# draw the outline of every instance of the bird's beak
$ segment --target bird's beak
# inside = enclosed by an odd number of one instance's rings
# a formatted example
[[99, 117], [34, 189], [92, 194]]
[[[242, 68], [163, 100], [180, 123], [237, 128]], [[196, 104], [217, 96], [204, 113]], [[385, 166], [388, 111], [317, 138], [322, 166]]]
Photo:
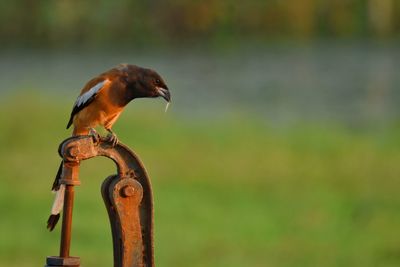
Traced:
[[169, 90], [165, 88], [159, 87], [157, 87], [157, 89], [159, 96], [163, 97], [167, 102], [170, 102], [171, 100], [171, 96]]

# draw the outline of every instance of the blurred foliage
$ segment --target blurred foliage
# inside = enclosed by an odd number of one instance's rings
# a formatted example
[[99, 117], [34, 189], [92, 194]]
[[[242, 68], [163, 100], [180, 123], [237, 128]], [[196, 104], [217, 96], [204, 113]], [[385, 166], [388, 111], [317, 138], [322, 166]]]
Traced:
[[304, 40], [322, 37], [359, 38], [398, 38], [400, 31], [400, 2], [395, 0], [352, 0], [340, 1], [318, 0], [261, 0], [239, 1], [235, 0], [169, 1], [133, 1], [127, 0], [113, 1], [103, 0], [93, 1], [47, 0], [41, 1], [27, 0], [9, 1], [1, 0], [0, 5], [0, 37], [2, 45], [26, 46], [35, 45], [48, 47], [57, 46], [80, 45], [85, 46], [119, 44], [140, 46], [146, 44], [180, 44], [193, 41], [209, 42], [217, 44], [230, 43], [247, 39], [271, 40], [285, 38], [304, 39]]
[[[400, 202], [399, 188], [400, 158], [399, 125], [393, 125], [384, 129], [363, 131], [332, 124], [324, 125], [305, 123], [287, 128], [272, 128], [253, 115], [240, 115], [216, 121], [189, 120], [176, 117], [173, 111], [167, 114], [148, 107], [149, 102], [139, 101], [127, 109], [114, 128], [120, 139], [138, 153], [148, 169], [154, 187], [155, 207], [155, 239], [156, 261], [159, 266], [297, 266], [344, 266], [363, 267], [400, 265], [400, 216], [399, 212]], [[10, 115], [0, 117], [0, 254], [0, 266], [44, 266], [45, 256], [56, 254], [58, 250], [60, 226], [53, 234], [46, 231], [45, 224], [53, 197], [49, 190], [60, 160], [56, 152], [60, 141], [70, 133], [64, 129], [70, 106], [65, 100], [26, 93], [1, 99], [0, 113]], [[111, 160], [96, 158], [82, 163], [80, 176], [82, 183], [76, 190], [72, 247], [72, 255], [80, 256], [84, 266], [112, 266], [111, 236], [106, 213], [100, 195], [100, 183], [106, 176], [116, 171]]]
[[[239, 97], [255, 105], [252, 97], [260, 99], [285, 99], [277, 108], [286, 111], [296, 103], [287, 93], [290, 88], [299, 92], [295, 97], [306, 100], [303, 106], [319, 103], [323, 112], [329, 99], [336, 108], [351, 118], [352, 109], [345, 109], [347, 102], [359, 103], [365, 87], [368, 95], [366, 108], [378, 113], [397, 99], [394, 93], [397, 84], [395, 50], [385, 53], [363, 50], [359, 57], [352, 57], [353, 65], [345, 60], [358, 50], [345, 53], [325, 49], [330, 57], [315, 61], [305, 53], [289, 53], [284, 49], [279, 53], [263, 54], [256, 45], [250, 48], [258, 57], [245, 60], [235, 51], [231, 69], [209, 58], [168, 55], [175, 60], [162, 59], [165, 64], [125, 53], [109, 58], [99, 55], [88, 58], [75, 54], [70, 61], [47, 53], [39, 56], [20, 53], [3, 56], [3, 83], [12, 89], [0, 98], [0, 249], [0, 266], [39, 266], [44, 264], [45, 256], [57, 254], [60, 227], [50, 235], [44, 226], [53, 199], [50, 188], [60, 160], [56, 151], [59, 143], [71, 133], [64, 129], [74, 98], [67, 89], [77, 88], [90, 72], [108, 65], [129, 61], [163, 67], [163, 72], [169, 70], [176, 100], [169, 113], [149, 108], [150, 101], [139, 101], [129, 106], [114, 128], [120, 139], [139, 154], [149, 171], [155, 191], [155, 235], [156, 263], [160, 266], [356, 266], [400, 266], [400, 197], [398, 193], [400, 166], [400, 125], [395, 123], [397, 116], [387, 124], [374, 123], [374, 128], [346, 127], [339, 122], [311, 123], [300, 122], [280, 127], [267, 121], [258, 112], [242, 113], [239, 105], [233, 105], [232, 113], [212, 114], [212, 118], [181, 116], [176, 110], [185, 103], [195, 107], [202, 94], [211, 94], [205, 88], [212, 90], [212, 98], [225, 100], [226, 88], [244, 88], [248, 90]], [[321, 38], [397, 39], [400, 32], [400, 2], [395, 0], [266, 0], [140, 1], [0, 0], [0, 46], [21, 47], [67, 48], [71, 46], [100, 47], [183, 45], [190, 43], [224, 45], [257, 40], [264, 42], [279, 40], [310, 40]], [[106, 213], [99, 192], [100, 183], [107, 175], [116, 172], [110, 160], [98, 158], [82, 163], [81, 174], [82, 186], [77, 188], [72, 247], [72, 255], [80, 256], [84, 266], [110, 266], [112, 261], [111, 236]], [[270, 60], [274, 54], [276, 64], [266, 65], [254, 63]], [[178, 65], [179, 60], [196, 62], [195, 66]], [[322, 89], [322, 97], [318, 95], [308, 83]], [[330, 83], [346, 84], [341, 91]], [[240, 81], [228, 77], [242, 75]], [[250, 81], [255, 81], [252, 92]]]

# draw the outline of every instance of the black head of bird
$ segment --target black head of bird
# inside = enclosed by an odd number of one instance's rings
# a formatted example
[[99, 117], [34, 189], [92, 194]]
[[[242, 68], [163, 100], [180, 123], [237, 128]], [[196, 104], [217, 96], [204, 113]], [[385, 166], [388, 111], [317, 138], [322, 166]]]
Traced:
[[127, 93], [130, 99], [150, 97], [160, 97], [164, 98], [167, 102], [171, 102], [171, 96], [168, 88], [166, 84], [160, 75], [156, 71], [149, 69], [140, 67], [133, 65], [123, 64], [125, 65], [121, 65], [121, 69], [124, 73], [123, 78], [123, 82], [125, 83], [128, 90]]

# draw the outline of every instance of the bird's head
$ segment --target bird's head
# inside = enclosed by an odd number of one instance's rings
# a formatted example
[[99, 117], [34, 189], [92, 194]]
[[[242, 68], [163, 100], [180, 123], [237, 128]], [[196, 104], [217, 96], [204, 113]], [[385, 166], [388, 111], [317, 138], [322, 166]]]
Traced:
[[124, 81], [128, 90], [128, 93], [131, 99], [137, 98], [156, 97], [160, 97], [164, 98], [167, 102], [171, 102], [171, 96], [168, 88], [166, 84], [160, 75], [156, 71], [149, 69], [140, 67], [133, 65], [124, 64], [120, 66], [124, 73]]

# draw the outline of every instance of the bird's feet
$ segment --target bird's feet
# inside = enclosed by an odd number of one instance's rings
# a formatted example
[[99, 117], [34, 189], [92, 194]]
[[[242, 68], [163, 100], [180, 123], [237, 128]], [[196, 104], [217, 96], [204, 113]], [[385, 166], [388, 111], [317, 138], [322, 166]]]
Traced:
[[118, 143], [119, 141], [116, 135], [111, 129], [108, 129], [106, 130], [110, 133], [107, 136], [108, 141], [111, 142], [113, 147], [115, 147]]
[[92, 136], [93, 140], [93, 141], [96, 145], [100, 140], [101, 137], [94, 128], [90, 128], [89, 134]]

